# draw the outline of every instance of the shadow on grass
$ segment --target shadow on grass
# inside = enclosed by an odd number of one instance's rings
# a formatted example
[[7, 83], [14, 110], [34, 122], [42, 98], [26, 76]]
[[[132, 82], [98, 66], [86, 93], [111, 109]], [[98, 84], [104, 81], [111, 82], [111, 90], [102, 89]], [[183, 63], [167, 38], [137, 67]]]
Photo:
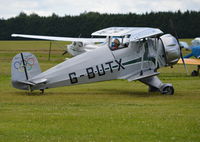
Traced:
[[12, 93], [17, 95], [24, 96], [45, 96], [45, 93], [42, 93], [38, 91], [31, 92], [25, 91], [23, 92], [14, 92]]
[[102, 92], [106, 93], [104, 94], [115, 95], [124, 95], [128, 96], [141, 97], [145, 97], [158, 96], [163, 95], [158, 92], [147, 92], [149, 91], [145, 89], [142, 91], [136, 90], [132, 90], [116, 89], [103, 89]]
[[49, 91], [49, 90], [43, 93], [42, 93], [39, 91], [27, 92], [29, 91], [21, 92], [14, 92], [12, 93], [18, 95], [23, 96], [42, 96], [59, 95], [92, 95], [90, 96], [95, 95], [110, 95], [114, 96], [118, 95], [125, 96], [142, 97], [151, 97], [162, 96], [162, 94], [158, 92], [148, 92], [148, 90], [144, 89], [143, 91], [135, 90], [116, 89], [112, 88], [108, 88], [104, 89], [100, 88], [98, 89], [92, 90], [94, 89], [86, 90], [77, 90], [79, 91], [73, 90], [68, 91], [66, 90], [58, 91], [52, 90], [54, 91]]

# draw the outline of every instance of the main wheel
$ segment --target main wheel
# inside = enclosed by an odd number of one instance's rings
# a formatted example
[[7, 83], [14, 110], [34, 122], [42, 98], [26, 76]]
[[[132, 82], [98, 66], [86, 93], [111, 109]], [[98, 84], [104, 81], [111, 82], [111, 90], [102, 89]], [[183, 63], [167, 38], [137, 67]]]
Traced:
[[174, 88], [172, 86], [168, 86], [163, 89], [163, 94], [169, 95], [173, 95], [174, 93]]
[[198, 71], [194, 70], [193, 70], [191, 74], [191, 76], [198, 76], [199, 75]]
[[173, 95], [174, 93], [174, 89], [172, 85], [170, 84], [165, 84], [160, 88], [162, 88], [161, 91], [162, 94], [169, 95]]

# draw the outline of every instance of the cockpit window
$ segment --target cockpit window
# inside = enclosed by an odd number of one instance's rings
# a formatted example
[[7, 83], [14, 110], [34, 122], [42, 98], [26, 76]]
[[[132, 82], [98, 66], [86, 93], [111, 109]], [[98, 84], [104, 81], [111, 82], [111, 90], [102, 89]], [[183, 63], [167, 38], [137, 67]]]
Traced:
[[116, 37], [112, 36], [114, 37], [110, 37], [110, 45], [109, 43], [110, 47], [111, 50], [116, 50], [128, 47], [129, 43], [129, 37], [123, 36], [125, 37]]

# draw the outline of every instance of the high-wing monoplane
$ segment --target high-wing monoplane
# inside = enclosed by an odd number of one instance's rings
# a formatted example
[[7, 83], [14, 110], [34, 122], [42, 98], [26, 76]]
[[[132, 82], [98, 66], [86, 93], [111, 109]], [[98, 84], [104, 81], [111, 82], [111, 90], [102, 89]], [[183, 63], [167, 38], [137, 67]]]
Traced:
[[187, 50], [192, 50], [193, 47], [200, 47], [200, 37], [197, 37], [192, 40], [190, 46], [187, 42], [181, 41], [180, 42], [181, 46]]
[[[112, 27], [104, 29], [92, 33], [93, 36], [101, 36], [106, 37], [103, 43], [99, 44], [99, 48], [95, 48], [89, 52], [86, 52], [65, 61], [43, 72], [41, 72], [37, 59], [33, 54], [27, 52], [18, 54], [13, 58], [11, 67], [12, 77], [12, 84], [15, 88], [32, 91], [35, 90], [41, 90], [42, 92], [46, 89], [64, 86], [74, 85], [117, 79], [126, 79], [129, 81], [137, 80], [149, 86], [149, 91], [158, 91], [164, 94], [174, 94], [174, 89], [172, 84], [165, 84], [156, 76], [159, 74], [156, 69], [167, 66], [171, 66], [177, 63], [181, 55], [179, 44], [176, 38], [169, 34], [164, 34], [160, 29], [144, 27]], [[85, 41], [85, 39], [78, 38], [73, 42], [80, 42]]]
[[61, 37], [49, 36], [35, 35], [19, 34], [13, 34], [10, 36], [15, 37], [27, 38], [34, 39], [46, 40], [53, 41], [68, 41], [72, 42], [71, 44], [67, 45], [67, 47], [65, 51], [63, 52], [63, 56], [66, 53], [68, 53], [74, 56], [81, 54], [85, 52], [90, 51], [97, 48], [101, 46], [102, 43], [106, 41], [106, 38], [99, 37], [93, 38], [81, 38], [65, 37]]
[[[191, 74], [193, 76], [197, 76], [199, 75], [200, 67], [200, 38], [198, 37], [194, 39], [191, 42], [191, 46], [189, 46], [186, 42], [182, 42], [182, 45], [181, 46], [187, 50], [191, 50], [191, 53], [190, 53], [185, 56], [184, 57], [185, 64], [193, 65], [197, 65], [197, 70], [193, 70]], [[178, 63], [181, 64], [183, 63], [182, 60], [179, 60]], [[194, 57], [197, 59], [192, 58], [190, 57]]]

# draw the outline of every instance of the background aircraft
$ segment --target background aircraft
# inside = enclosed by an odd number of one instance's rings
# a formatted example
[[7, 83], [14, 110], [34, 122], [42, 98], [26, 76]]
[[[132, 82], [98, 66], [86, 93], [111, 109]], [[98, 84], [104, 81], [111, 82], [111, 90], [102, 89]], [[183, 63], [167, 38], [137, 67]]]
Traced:
[[10, 36], [14, 37], [18, 37], [34, 39], [46, 40], [55, 41], [68, 41], [72, 42], [71, 44], [67, 45], [67, 47], [65, 51], [64, 50], [63, 55], [67, 53], [72, 54], [70, 55], [75, 56], [81, 54], [85, 52], [90, 51], [101, 46], [102, 43], [106, 41], [106, 38], [80, 38], [66, 37], [62, 37], [48, 36], [34, 35], [18, 34], [13, 34]]
[[180, 41], [180, 43], [181, 47], [186, 49], [187, 50], [192, 50], [192, 47], [200, 47], [200, 37], [197, 37], [191, 41], [191, 45], [187, 45], [189, 44], [186, 42]]
[[[193, 70], [191, 74], [193, 76], [197, 76], [199, 75], [200, 67], [200, 38], [199, 37], [195, 38], [193, 41], [192, 39], [191, 46], [187, 46], [189, 45], [185, 42], [184, 43], [183, 41], [181, 46], [187, 50], [191, 50], [191, 53], [187, 54], [189, 55], [184, 56], [184, 58], [185, 64], [196, 65], [197, 65], [197, 70]], [[183, 63], [182, 60], [180, 60], [177, 62], [181, 64]], [[194, 57], [197, 59], [192, 58], [190, 57]]]
[[[111, 27], [94, 32], [91, 36], [105, 36], [104, 42], [100, 44], [100, 48], [96, 48], [90, 51], [74, 57], [63, 62], [51, 68], [44, 72], [41, 72], [37, 59], [32, 53], [21, 53], [16, 55], [13, 59], [11, 68], [12, 76], [12, 83], [15, 88], [32, 91], [35, 90], [40, 90], [43, 92], [45, 89], [63, 86], [76, 85], [86, 83], [116, 79], [126, 79], [129, 81], [138, 80], [149, 86], [149, 91], [158, 91], [164, 94], [174, 94], [174, 89], [172, 85], [162, 83], [157, 76], [159, 74], [156, 69], [166, 66], [171, 66], [177, 63], [182, 54], [181, 53], [179, 43], [176, 38], [169, 34], [162, 35], [164, 34], [160, 29], [141, 27]], [[71, 38], [70, 40], [74, 42], [85, 42], [89, 41], [93, 42], [100, 41], [99, 39]], [[118, 44], [114, 43], [118, 39]], [[63, 40], [67, 40], [64, 37]]]

